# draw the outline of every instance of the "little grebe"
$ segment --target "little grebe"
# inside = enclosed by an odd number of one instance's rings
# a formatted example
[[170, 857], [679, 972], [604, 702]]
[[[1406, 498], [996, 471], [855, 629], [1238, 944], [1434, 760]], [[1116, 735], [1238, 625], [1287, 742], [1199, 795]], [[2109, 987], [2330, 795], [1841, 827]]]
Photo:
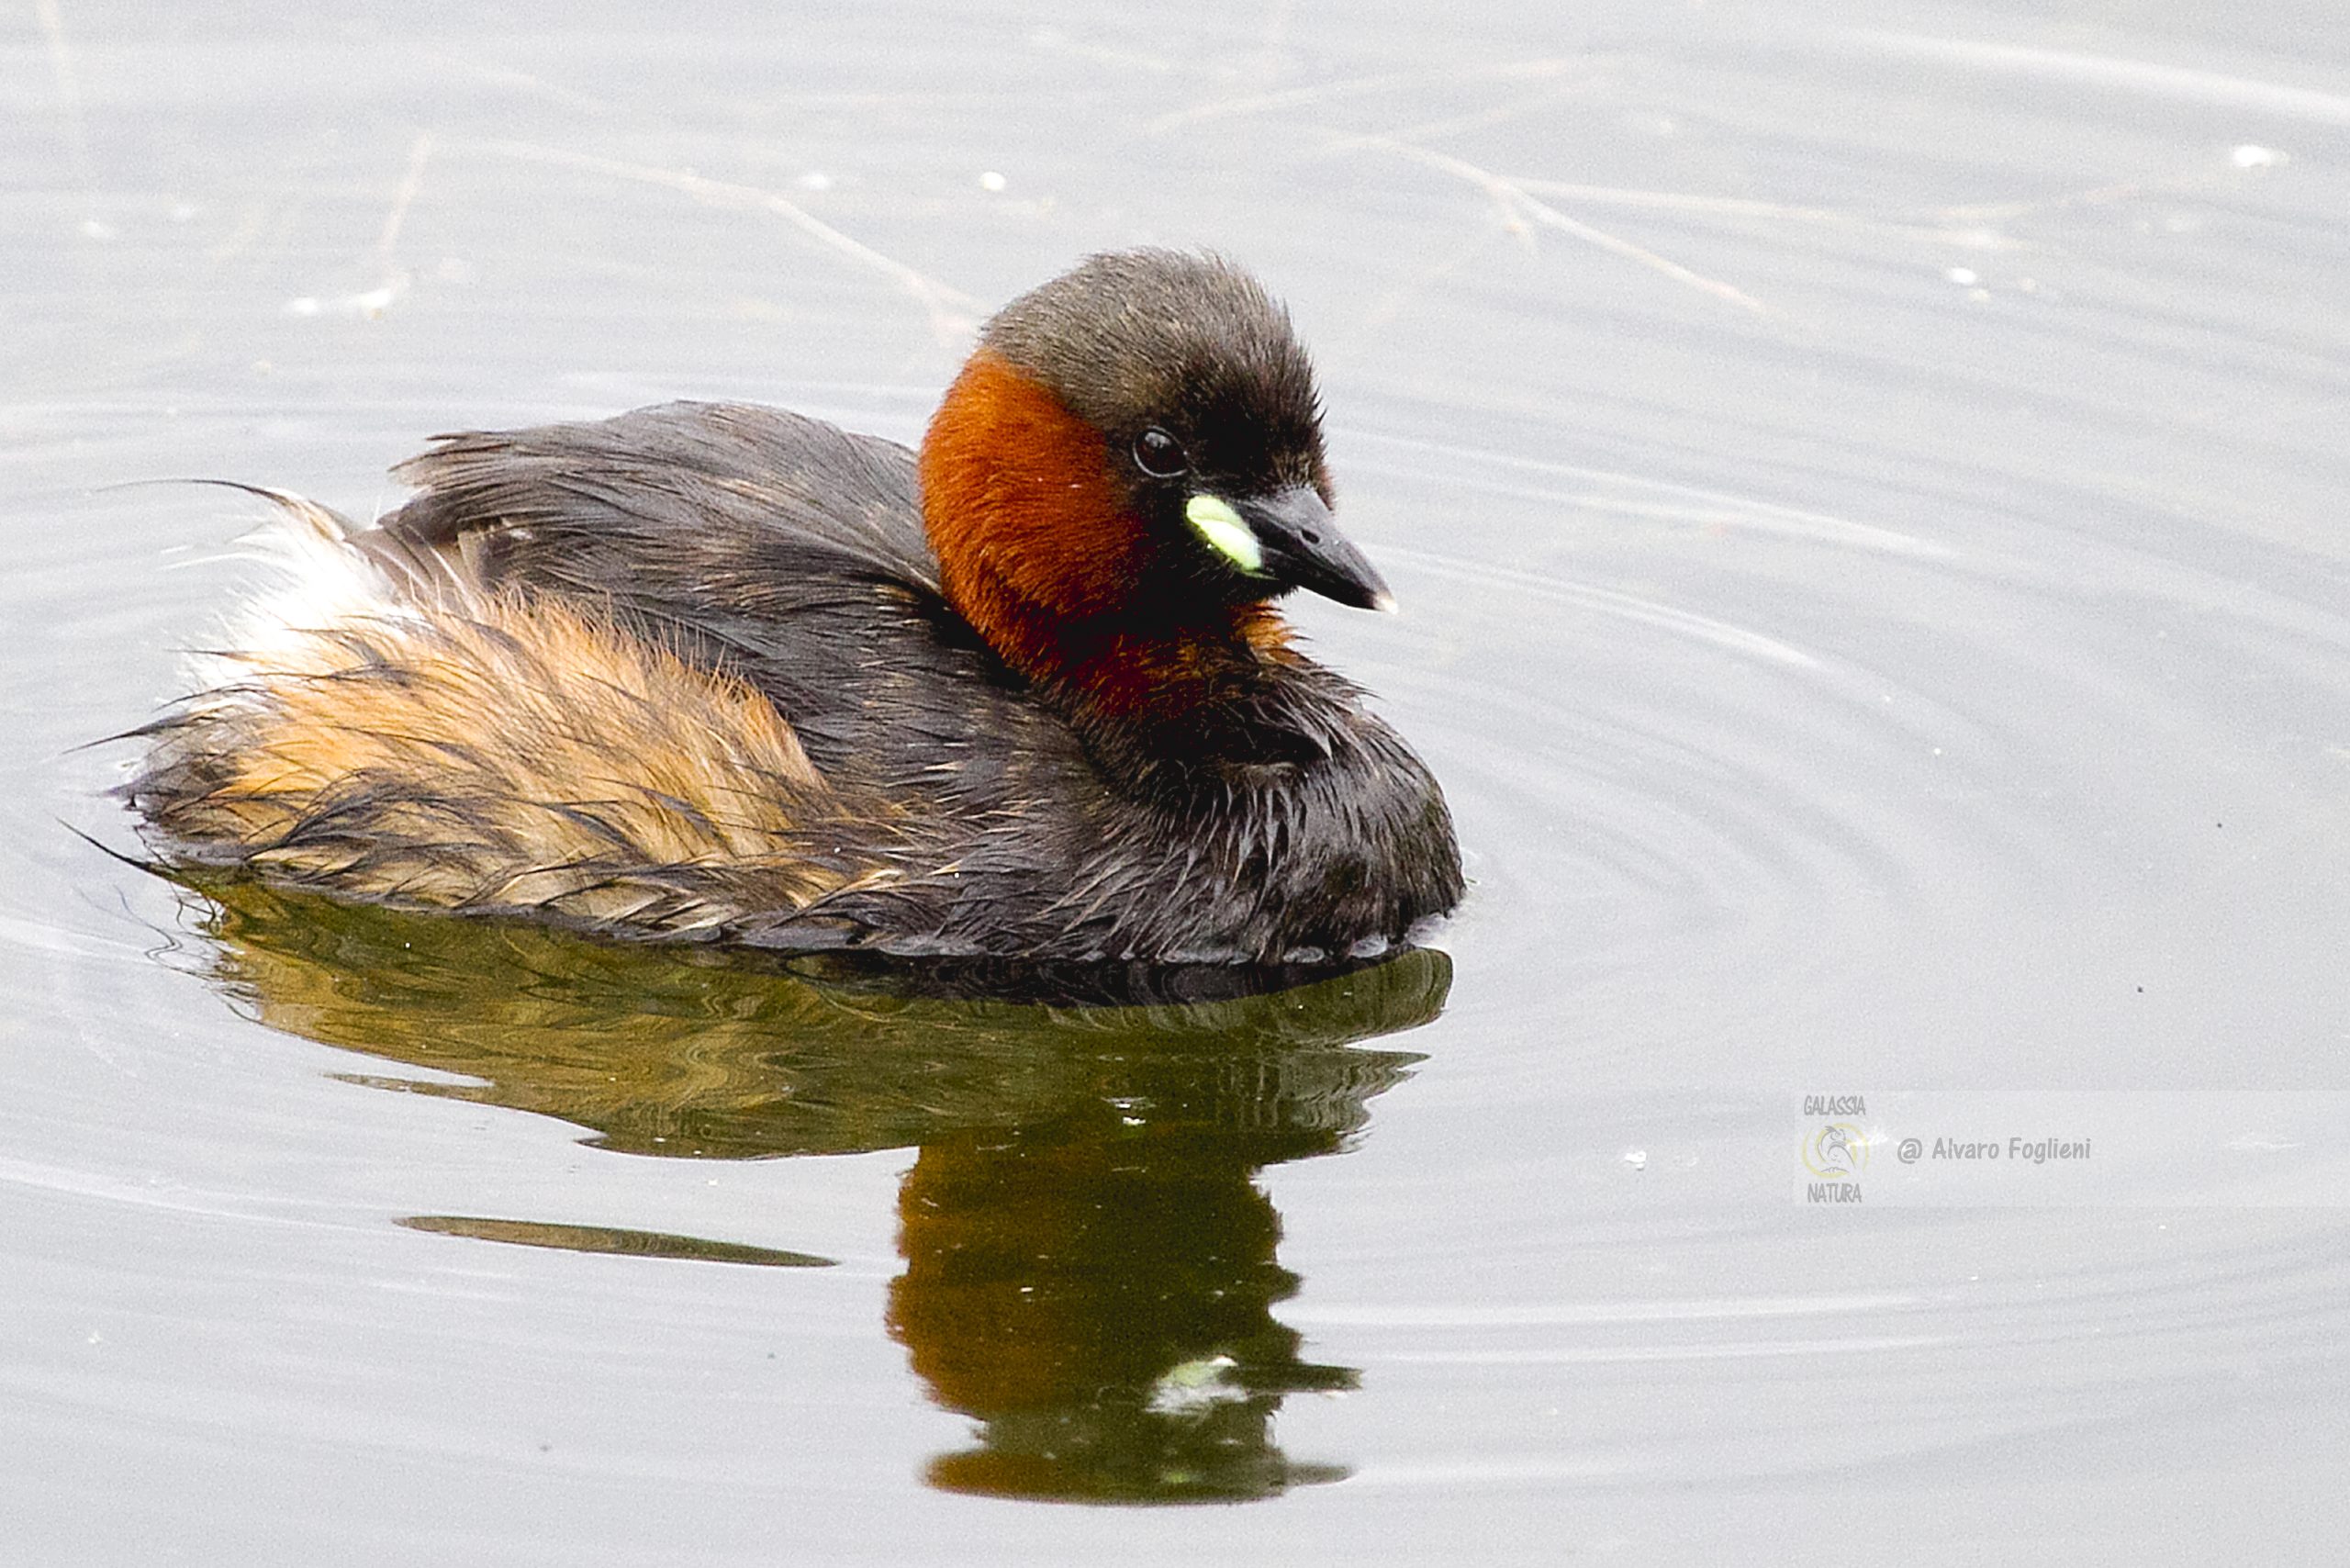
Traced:
[[153, 748], [124, 792], [177, 855], [359, 900], [558, 920], [625, 935], [715, 937], [773, 947], [1161, 962], [1307, 962], [1374, 953], [1457, 903], [1463, 881], [1449, 810], [1430, 773], [1347, 682], [1298, 653], [1270, 600], [1300, 587], [1356, 607], [1390, 607], [1381, 577], [1333, 524], [1313, 373], [1282, 310], [1250, 276], [1216, 259], [1147, 250], [1094, 257], [996, 315], [930, 425], [920, 452], [766, 407], [678, 402], [595, 422], [446, 437], [397, 472], [421, 492], [370, 529], [270, 491], [301, 526], [302, 579], [223, 655], [232, 673], [145, 729]]

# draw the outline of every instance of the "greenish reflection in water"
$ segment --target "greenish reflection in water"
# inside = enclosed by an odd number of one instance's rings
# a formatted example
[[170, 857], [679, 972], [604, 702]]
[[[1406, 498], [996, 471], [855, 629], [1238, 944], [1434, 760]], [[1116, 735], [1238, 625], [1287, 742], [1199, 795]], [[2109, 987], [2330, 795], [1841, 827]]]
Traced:
[[[564, 1118], [615, 1150], [677, 1157], [743, 1158], [918, 1148], [899, 1199], [903, 1271], [891, 1287], [887, 1325], [937, 1401], [978, 1421], [976, 1446], [934, 1459], [928, 1478], [949, 1490], [1022, 1497], [1146, 1502], [1250, 1498], [1344, 1475], [1343, 1468], [1292, 1462], [1272, 1440], [1271, 1419], [1289, 1393], [1353, 1387], [1354, 1371], [1310, 1363], [1271, 1309], [1301, 1285], [1276, 1260], [1281, 1219], [1253, 1177], [1263, 1166], [1337, 1151], [1416, 1057], [1352, 1044], [1427, 1023], [1442, 1010], [1451, 972], [1443, 954], [1416, 950], [1346, 974], [1268, 991], [1288, 978], [1203, 971], [1028, 976], [1035, 1001], [955, 994], [975, 979], [999, 990], [1007, 977], [876, 971], [715, 950], [611, 945], [550, 930], [342, 905], [240, 882], [205, 888], [201, 923], [217, 942], [214, 974], [261, 1021], [323, 1042], [477, 1081], [461, 1085], [360, 1079]], [[583, 1229], [572, 1239], [538, 1222], [423, 1216], [423, 1227], [533, 1244], [655, 1251], [733, 1245]]]
[[637, 1229], [446, 1215], [408, 1216], [398, 1221], [403, 1226], [426, 1232], [580, 1252], [671, 1258], [776, 1267], [827, 1267], [835, 1260], [807, 1254], [669, 1233]]

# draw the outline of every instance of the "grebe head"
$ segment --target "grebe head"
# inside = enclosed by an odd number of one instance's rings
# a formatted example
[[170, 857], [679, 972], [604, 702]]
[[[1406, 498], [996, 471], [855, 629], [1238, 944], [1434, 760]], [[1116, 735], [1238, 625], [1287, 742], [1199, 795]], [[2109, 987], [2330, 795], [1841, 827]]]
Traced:
[[991, 320], [929, 429], [921, 457], [924, 515], [950, 599], [1015, 665], [1038, 674], [1082, 627], [1145, 636], [1248, 625], [1267, 601], [1300, 587], [1360, 608], [1393, 608], [1381, 576], [1334, 524], [1312, 367], [1283, 311], [1248, 274], [1214, 257], [1147, 250], [1097, 256], [1015, 300]]

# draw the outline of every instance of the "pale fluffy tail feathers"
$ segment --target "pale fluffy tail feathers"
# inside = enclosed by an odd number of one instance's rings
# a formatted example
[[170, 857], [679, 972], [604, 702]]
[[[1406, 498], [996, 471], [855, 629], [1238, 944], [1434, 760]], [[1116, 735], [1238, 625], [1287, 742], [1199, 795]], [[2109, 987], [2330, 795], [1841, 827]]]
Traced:
[[202, 860], [247, 865], [280, 879], [357, 897], [442, 908], [543, 913], [655, 934], [719, 929], [743, 917], [803, 908], [828, 893], [894, 880], [895, 868], [834, 848], [849, 836], [828, 830], [853, 813], [868, 846], [890, 813], [874, 801], [846, 801], [816, 773], [789, 724], [760, 692], [621, 626], [594, 603], [483, 589], [463, 554], [425, 549], [379, 529], [363, 531], [303, 498], [257, 489], [281, 510], [265, 541], [285, 580], [241, 616], [225, 648], [204, 656], [203, 689], [146, 731], [152, 750], [125, 792], [174, 849]]

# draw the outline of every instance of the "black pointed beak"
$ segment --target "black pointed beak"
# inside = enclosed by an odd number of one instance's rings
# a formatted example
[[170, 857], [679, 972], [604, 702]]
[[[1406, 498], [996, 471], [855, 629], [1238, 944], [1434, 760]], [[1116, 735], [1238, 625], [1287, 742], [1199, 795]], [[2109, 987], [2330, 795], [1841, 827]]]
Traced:
[[1393, 611], [1395, 601], [1378, 571], [1354, 544], [1338, 531], [1327, 506], [1314, 489], [1302, 486], [1243, 501], [1237, 508], [1263, 548], [1262, 572], [1285, 587], [1302, 588], [1352, 607]]

